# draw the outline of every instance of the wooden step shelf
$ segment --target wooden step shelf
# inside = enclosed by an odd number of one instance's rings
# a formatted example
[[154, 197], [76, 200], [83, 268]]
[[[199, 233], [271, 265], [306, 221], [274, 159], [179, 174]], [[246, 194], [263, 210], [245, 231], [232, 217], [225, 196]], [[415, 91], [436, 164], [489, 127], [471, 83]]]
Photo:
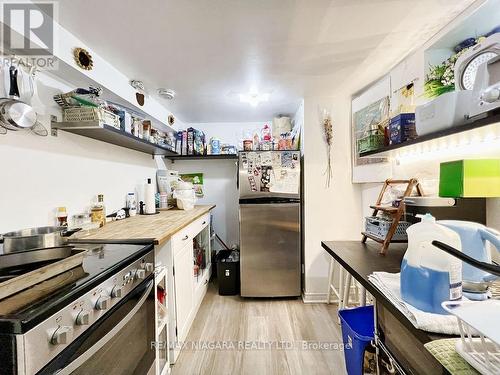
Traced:
[[391, 213], [395, 213], [398, 211], [398, 207], [388, 206], [372, 205], [369, 207], [375, 210]]
[[[362, 234], [362, 243], [365, 243], [369, 239], [382, 244], [380, 252], [381, 255], [385, 255], [390, 243], [406, 243], [406, 240], [393, 240], [394, 235], [402, 218], [403, 218], [405, 209], [404, 204], [404, 198], [412, 195], [414, 190], [416, 190], [417, 195], [422, 196], [424, 195], [422, 188], [417, 179], [401, 180], [397, 180], [387, 179], [384, 183], [378, 197], [375, 205], [370, 206], [373, 210], [372, 217], [377, 217], [379, 212], [382, 212], [390, 214], [392, 218], [392, 222], [385, 239], [381, 239], [363, 231]], [[389, 187], [396, 185], [407, 185], [401, 201], [399, 207], [387, 206], [382, 204], [385, 192]]]

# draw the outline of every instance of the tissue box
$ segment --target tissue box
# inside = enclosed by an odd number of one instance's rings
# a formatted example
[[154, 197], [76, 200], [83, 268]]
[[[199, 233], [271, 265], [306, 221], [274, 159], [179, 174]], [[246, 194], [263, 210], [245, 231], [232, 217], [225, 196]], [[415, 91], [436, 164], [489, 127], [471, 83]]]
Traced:
[[440, 163], [440, 172], [439, 195], [443, 197], [500, 197], [500, 159], [477, 159], [473, 160], [462, 160]]
[[417, 137], [416, 129], [415, 124], [415, 113], [402, 113], [392, 118], [389, 125], [390, 143], [393, 144], [398, 144]]

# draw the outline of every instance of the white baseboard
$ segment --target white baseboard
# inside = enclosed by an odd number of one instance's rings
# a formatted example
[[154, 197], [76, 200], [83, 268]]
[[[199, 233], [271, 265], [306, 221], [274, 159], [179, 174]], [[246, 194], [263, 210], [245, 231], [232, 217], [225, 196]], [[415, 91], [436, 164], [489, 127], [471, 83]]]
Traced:
[[327, 293], [311, 293], [303, 292], [302, 295], [302, 299], [304, 303], [326, 303], [327, 301]]

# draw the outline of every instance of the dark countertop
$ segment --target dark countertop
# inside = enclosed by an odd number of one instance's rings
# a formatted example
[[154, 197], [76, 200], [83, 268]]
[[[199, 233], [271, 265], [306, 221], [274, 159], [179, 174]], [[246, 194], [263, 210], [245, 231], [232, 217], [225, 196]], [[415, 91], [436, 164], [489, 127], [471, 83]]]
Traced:
[[427, 332], [416, 328], [411, 322], [397, 307], [368, 280], [368, 276], [374, 272], [384, 272], [395, 273], [400, 272], [400, 267], [402, 259], [407, 248], [407, 244], [391, 244], [385, 256], [379, 254], [380, 244], [370, 241], [364, 244], [359, 241], [322, 241], [322, 247], [352, 275], [371, 295], [397, 318], [422, 344], [426, 343], [433, 340], [444, 338], [448, 338], [451, 336]]
[[23, 334], [58, 311], [110, 277], [119, 270], [148, 253], [153, 251], [153, 245], [111, 244], [96, 245], [79, 243], [77, 247], [89, 249], [81, 265], [15, 294], [0, 301], [0, 334]]

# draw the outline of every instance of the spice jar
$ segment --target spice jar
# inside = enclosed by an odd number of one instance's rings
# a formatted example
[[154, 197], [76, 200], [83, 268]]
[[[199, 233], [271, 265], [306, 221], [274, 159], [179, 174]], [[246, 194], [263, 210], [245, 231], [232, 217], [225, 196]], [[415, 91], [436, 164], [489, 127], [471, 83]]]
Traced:
[[58, 225], [61, 226], [67, 227], [68, 226], [67, 217], [68, 216], [67, 214], [66, 207], [58, 207], [56, 217], [57, 217]]
[[105, 206], [104, 204], [103, 195], [99, 193], [97, 202], [91, 207], [91, 221], [99, 224], [100, 227], [104, 226], [106, 222]]

